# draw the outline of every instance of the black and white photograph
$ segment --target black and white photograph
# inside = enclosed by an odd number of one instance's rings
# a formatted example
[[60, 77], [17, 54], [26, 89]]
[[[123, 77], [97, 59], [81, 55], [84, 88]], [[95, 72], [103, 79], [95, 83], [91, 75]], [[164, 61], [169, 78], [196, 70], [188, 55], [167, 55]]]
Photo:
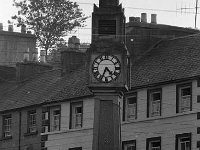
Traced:
[[200, 150], [200, 0], [194, 0], [60, 0], [0, 0], [0, 126], [0, 150]]

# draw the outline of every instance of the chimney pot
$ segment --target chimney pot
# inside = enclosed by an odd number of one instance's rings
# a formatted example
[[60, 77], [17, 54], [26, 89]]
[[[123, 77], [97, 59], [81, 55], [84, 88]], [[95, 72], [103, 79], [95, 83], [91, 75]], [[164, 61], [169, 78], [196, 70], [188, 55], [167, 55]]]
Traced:
[[0, 31], [3, 31], [3, 23], [0, 23]]
[[157, 14], [151, 14], [151, 23], [156, 24], [157, 24]]
[[27, 26], [23, 25], [21, 27], [21, 33], [26, 33], [26, 27]]
[[8, 28], [8, 30], [9, 32], [13, 32], [13, 25], [9, 25]]
[[147, 13], [141, 13], [141, 22], [147, 23]]

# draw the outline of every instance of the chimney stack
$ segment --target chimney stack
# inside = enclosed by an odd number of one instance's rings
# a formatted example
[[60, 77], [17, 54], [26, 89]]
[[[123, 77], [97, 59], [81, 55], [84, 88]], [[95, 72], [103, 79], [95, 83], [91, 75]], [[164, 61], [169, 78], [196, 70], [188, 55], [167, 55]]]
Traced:
[[8, 28], [8, 30], [9, 32], [13, 32], [13, 25], [9, 25]]
[[51, 70], [53, 67], [49, 65], [42, 63], [42, 64], [38, 62], [25, 62], [21, 63], [17, 63], [16, 66], [16, 75], [17, 81], [23, 81], [32, 77], [37, 74], [41, 73], [48, 70]]
[[3, 23], [0, 23], [0, 31], [3, 31]]
[[157, 24], [157, 14], [151, 14], [151, 23], [156, 24]]
[[141, 22], [146, 23], [147, 23], [147, 13], [141, 13]]
[[74, 51], [64, 50], [66, 51], [61, 51], [61, 63], [62, 71], [62, 75], [66, 75], [65, 74], [77, 69], [78, 68], [84, 64], [85, 64], [86, 58], [86, 54], [82, 52], [78, 51]]
[[140, 22], [140, 17], [129, 17], [129, 22]]
[[75, 50], [79, 50], [80, 46], [80, 39], [75, 36], [72, 36], [72, 37], [68, 39], [68, 45], [69, 49]]
[[26, 33], [26, 27], [27, 26], [23, 25], [21, 27], [21, 33]]

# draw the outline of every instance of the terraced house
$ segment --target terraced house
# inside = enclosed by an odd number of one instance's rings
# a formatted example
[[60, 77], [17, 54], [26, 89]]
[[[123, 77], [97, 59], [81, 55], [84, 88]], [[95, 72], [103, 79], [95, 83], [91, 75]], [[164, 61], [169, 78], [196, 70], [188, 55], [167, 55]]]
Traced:
[[151, 23], [146, 22], [146, 15], [142, 14], [141, 22], [139, 18], [130, 18], [129, 23], [125, 24], [125, 17], [122, 7], [117, 0], [100, 0], [98, 8], [95, 4], [92, 16], [92, 42], [89, 49], [85, 52], [69, 49], [61, 51], [61, 64], [60, 68], [55, 69], [48, 64], [28, 61], [16, 64], [16, 68], [5, 66], [0, 66], [0, 121], [0, 132], [1, 136], [0, 143], [0, 149], [4, 150], [36, 150], [40, 149], [47, 150], [159, 150], [198, 150], [200, 147], [200, 68], [200, 32], [196, 30], [157, 24], [154, 17]]

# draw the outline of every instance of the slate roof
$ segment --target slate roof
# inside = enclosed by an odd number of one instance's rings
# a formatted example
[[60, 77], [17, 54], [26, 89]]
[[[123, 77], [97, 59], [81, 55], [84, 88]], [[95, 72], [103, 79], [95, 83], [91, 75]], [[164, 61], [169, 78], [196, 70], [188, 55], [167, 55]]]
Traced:
[[[2, 96], [1, 94], [0, 97], [0, 111], [2, 111], [10, 109], [14, 109], [28, 106], [41, 104], [44, 103], [61, 100], [74, 98], [79, 97], [92, 95], [92, 94], [87, 87], [88, 79], [86, 74], [86, 70], [85, 68], [81, 68], [73, 72], [68, 74], [62, 77], [61, 78], [60, 70], [58, 70], [46, 71], [46, 72], [36, 76], [33, 78], [29, 80], [19, 84], [15, 83], [14, 82], [11, 90], [10, 88], [8, 92]], [[0, 86], [0, 94], [3, 89], [3, 85], [1, 83]]]
[[[199, 76], [200, 74], [200, 33], [195, 35], [189, 36], [168, 40], [162, 41], [150, 50], [139, 59], [135, 60], [132, 64], [131, 69], [132, 74], [131, 81], [132, 87], [133, 89], [151, 85], [161, 83]], [[61, 76], [61, 70], [58, 69], [44, 72], [44, 73], [34, 76], [30, 79], [26, 81], [21, 83], [9, 82], [0, 82], [0, 111], [1, 111], [19, 108], [35, 105], [66, 100], [88, 96], [92, 96], [93, 94], [88, 88], [88, 81], [87, 66], [84, 66], [74, 71], [63, 76]]]
[[152, 49], [139, 59], [133, 62], [132, 69], [131, 67], [132, 75], [131, 80], [132, 88], [138, 88], [144, 86], [160, 83], [188, 78], [195, 77], [200, 75], [200, 34], [196, 34], [194, 35], [188, 36], [162, 41]]

